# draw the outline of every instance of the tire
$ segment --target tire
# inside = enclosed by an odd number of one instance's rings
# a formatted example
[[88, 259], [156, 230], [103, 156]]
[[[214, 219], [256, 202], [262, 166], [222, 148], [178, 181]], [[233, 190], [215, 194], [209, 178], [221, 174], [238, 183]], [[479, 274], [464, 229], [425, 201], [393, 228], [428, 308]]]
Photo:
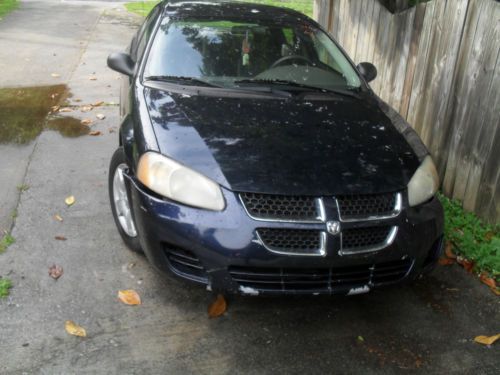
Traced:
[[143, 253], [140, 244], [139, 237], [129, 199], [128, 191], [123, 179], [123, 173], [128, 167], [123, 147], [119, 147], [114, 153], [110, 163], [108, 181], [108, 187], [111, 209], [116, 226], [124, 242], [131, 251]]

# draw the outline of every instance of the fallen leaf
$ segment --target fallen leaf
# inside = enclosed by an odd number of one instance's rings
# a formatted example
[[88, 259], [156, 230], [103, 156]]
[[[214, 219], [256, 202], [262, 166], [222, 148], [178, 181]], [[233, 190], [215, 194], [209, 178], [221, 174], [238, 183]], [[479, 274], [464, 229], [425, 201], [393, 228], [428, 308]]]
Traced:
[[102, 134], [100, 131], [92, 131], [88, 134], [91, 136], [98, 136]]
[[127, 264], [127, 269], [129, 269], [129, 270], [133, 268], [133, 266], [134, 268], [136, 264], [135, 262], [131, 262]]
[[103, 120], [105, 117], [105, 115], [101, 113], [97, 113], [99, 114], [96, 114], [96, 116], [99, 120]]
[[52, 106], [51, 108], [51, 112], [54, 113], [58, 111], [60, 107], [61, 106]]
[[74, 109], [67, 107], [63, 107], [65, 108], [60, 108], [59, 111], [60, 113], [67, 112], [72, 112], [73, 110]]
[[103, 105], [104, 103], [104, 101], [98, 101], [92, 104], [93, 107], [97, 107]]
[[60, 222], [64, 221], [63, 220], [63, 219], [60, 215], [56, 214], [55, 216], [54, 214], [54, 219]]
[[447, 258], [443, 257], [441, 257], [438, 262], [440, 266], [441, 265], [444, 266], [453, 264], [455, 262], [454, 259]]
[[122, 290], [118, 291], [118, 296], [119, 300], [125, 304], [130, 305], [139, 305], [141, 304], [141, 300], [139, 294], [134, 290], [129, 289], [131, 290]]
[[95, 76], [91, 76], [90, 75], [89, 80], [97, 80], [97, 77]]
[[494, 232], [492, 231], [488, 231], [485, 235], [485, 237], [484, 237], [486, 241], [491, 241], [491, 240], [494, 236]]
[[474, 266], [474, 264], [473, 262], [460, 256], [456, 259], [458, 263], [462, 265], [465, 270], [470, 273], [471, 273]]
[[60, 95], [57, 93], [53, 93], [52, 95], [51, 93], [51, 98], [54, 99]]
[[78, 325], [74, 322], [70, 320], [69, 320], [65, 322], [65, 328], [67, 333], [71, 335], [82, 337], [86, 337], [86, 332], [84, 328]]
[[220, 316], [225, 312], [227, 308], [227, 304], [225, 299], [223, 295], [222, 294], [218, 294], [214, 302], [212, 302], [208, 308], [208, 314], [210, 318], [215, 318]]
[[88, 105], [80, 107], [80, 111], [83, 112], [88, 112], [92, 110], [93, 108], [92, 106]]
[[71, 195], [72, 196], [68, 196], [65, 200], [66, 205], [69, 206], [73, 205], [75, 202], [75, 197]]
[[500, 334], [496, 334], [498, 335], [490, 336], [485, 336], [479, 335], [481, 336], [476, 336], [474, 339], [475, 342], [485, 345], [491, 345], [500, 338]]
[[456, 259], [457, 256], [453, 253], [452, 247], [452, 243], [449, 241], [447, 241], [445, 245], [445, 254], [448, 258], [452, 259]]
[[65, 241], [67, 240], [67, 238], [63, 236], [58, 235], [54, 237], [56, 238], [54, 239], [58, 240]]
[[110, 133], [115, 133], [115, 129], [113, 128], [109, 128], [108, 131]]
[[80, 102], [83, 100], [79, 99], [75, 99], [72, 101], [76, 102]]
[[93, 121], [92, 120], [87, 118], [88, 119], [85, 119], [81, 120], [81, 124], [84, 125], [89, 126], [91, 125]]
[[481, 272], [480, 278], [481, 282], [482, 282], [488, 286], [493, 289], [494, 287], [496, 290], [496, 281], [492, 278], [487, 275], [488, 274], [482, 273]]
[[60, 74], [56, 73], [52, 73], [51, 76], [55, 78], [60, 77]]
[[50, 277], [51, 277], [56, 280], [62, 276], [63, 274], [63, 269], [61, 266], [54, 264], [51, 267], [50, 265], [48, 272]]

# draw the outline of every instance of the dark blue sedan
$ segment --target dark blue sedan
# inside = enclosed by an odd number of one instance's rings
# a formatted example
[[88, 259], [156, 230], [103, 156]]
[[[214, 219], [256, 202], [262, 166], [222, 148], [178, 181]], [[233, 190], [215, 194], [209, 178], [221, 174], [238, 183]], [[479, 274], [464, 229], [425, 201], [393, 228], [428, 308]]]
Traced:
[[316, 22], [294, 11], [260, 5], [218, 2], [162, 2], [154, 8], [132, 41], [127, 53], [112, 54], [108, 59], [108, 66], [124, 75], [120, 107], [122, 118], [118, 148], [111, 159], [109, 189], [112, 211], [120, 234], [131, 249], [143, 252], [156, 268], [207, 286], [208, 290], [248, 294], [355, 294], [367, 292], [373, 288], [413, 279], [434, 266], [442, 250], [443, 211], [435, 196], [439, 183], [436, 169], [428, 151], [412, 128], [367, 86], [376, 76], [376, 68], [370, 63], [353, 64], [342, 49]]

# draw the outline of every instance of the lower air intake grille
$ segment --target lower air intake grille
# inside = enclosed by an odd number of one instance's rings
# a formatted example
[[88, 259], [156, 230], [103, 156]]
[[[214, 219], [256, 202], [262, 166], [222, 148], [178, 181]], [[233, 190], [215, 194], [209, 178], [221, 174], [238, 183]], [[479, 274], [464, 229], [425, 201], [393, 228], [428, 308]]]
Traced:
[[307, 196], [291, 196], [275, 195], [251, 193], [241, 193], [240, 196], [249, 214], [253, 217], [259, 219], [306, 221], [318, 221], [318, 215], [315, 198]]
[[263, 243], [268, 249], [283, 252], [299, 254], [305, 253], [309, 254], [319, 253], [322, 247], [321, 232], [316, 230], [289, 229], [271, 228], [261, 228], [256, 231]]
[[347, 229], [342, 231], [342, 249], [348, 249], [353, 250], [358, 249], [373, 248], [383, 246], [387, 239], [392, 229], [392, 226], [383, 226], [381, 227], [368, 227]]
[[387, 194], [359, 195], [341, 195], [336, 197], [339, 206], [340, 214], [342, 219], [353, 219], [367, 217], [381, 217], [390, 215], [396, 213], [396, 205], [398, 197], [398, 193], [389, 193]]
[[171, 270], [175, 273], [195, 281], [206, 283], [208, 279], [207, 278], [206, 272], [196, 255], [188, 250], [169, 244], [164, 244], [164, 248]]
[[316, 269], [298, 268], [266, 268], [244, 267], [230, 267], [229, 271], [234, 281], [245, 287], [249, 287], [262, 292], [309, 292], [313, 291], [322, 292], [334, 292], [339, 289], [343, 290], [365, 286], [376, 286], [399, 281], [405, 277], [411, 269], [413, 262], [410, 258], [391, 262], [339, 268], [320, 268]]

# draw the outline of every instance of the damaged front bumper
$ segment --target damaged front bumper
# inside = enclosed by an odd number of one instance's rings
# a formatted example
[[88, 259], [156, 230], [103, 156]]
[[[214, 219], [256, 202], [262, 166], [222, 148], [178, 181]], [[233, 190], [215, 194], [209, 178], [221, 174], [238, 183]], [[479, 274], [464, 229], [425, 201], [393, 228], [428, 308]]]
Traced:
[[[325, 222], [311, 224], [275, 222], [266, 222], [265, 227], [276, 228], [318, 229], [325, 232], [324, 252], [319, 256], [281, 254], [268, 250], [256, 232], [264, 222], [250, 218], [236, 193], [223, 188], [226, 204], [225, 211], [219, 212], [198, 209], [179, 204], [156, 196], [142, 187], [133, 177], [127, 176], [133, 212], [142, 248], [151, 264], [161, 271], [205, 285], [214, 292], [237, 293], [248, 295], [269, 294], [341, 294], [348, 295], [365, 293], [374, 288], [411, 280], [434, 266], [442, 250], [443, 212], [439, 201], [435, 198], [419, 207], [403, 208], [399, 215], [382, 223], [398, 229], [393, 239], [383, 248], [370, 252], [343, 254], [339, 249], [338, 235], [329, 235]], [[374, 220], [371, 225], [381, 225], [380, 221]]]

